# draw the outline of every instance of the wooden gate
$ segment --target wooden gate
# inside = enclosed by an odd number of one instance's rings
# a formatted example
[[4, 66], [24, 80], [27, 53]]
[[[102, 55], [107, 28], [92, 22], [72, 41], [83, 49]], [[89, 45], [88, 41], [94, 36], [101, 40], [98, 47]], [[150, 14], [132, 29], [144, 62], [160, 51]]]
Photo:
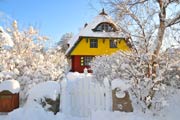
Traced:
[[110, 111], [112, 109], [111, 94], [112, 96], [111, 91], [108, 86], [103, 86], [97, 83], [93, 82], [93, 81], [92, 77], [87, 77], [83, 78], [80, 78], [74, 82], [68, 85], [67, 95], [69, 95], [69, 101], [70, 109], [69, 111], [71, 115], [75, 116], [86, 117], [90, 115], [92, 111], [101, 110], [106, 111], [106, 110]]

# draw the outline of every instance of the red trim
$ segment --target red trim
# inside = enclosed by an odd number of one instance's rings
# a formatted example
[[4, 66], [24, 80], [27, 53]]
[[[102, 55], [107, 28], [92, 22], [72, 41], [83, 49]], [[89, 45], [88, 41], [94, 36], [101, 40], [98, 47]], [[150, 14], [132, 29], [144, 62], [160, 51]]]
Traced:
[[[72, 64], [71, 72], [72, 70], [72, 72], [76, 72], [83, 73], [85, 68], [89, 69], [91, 67], [89, 66], [81, 66], [81, 57], [83, 56], [77, 55], [75, 56], [71, 56]], [[90, 70], [87, 71], [90, 73], [92, 73], [92, 71]]]

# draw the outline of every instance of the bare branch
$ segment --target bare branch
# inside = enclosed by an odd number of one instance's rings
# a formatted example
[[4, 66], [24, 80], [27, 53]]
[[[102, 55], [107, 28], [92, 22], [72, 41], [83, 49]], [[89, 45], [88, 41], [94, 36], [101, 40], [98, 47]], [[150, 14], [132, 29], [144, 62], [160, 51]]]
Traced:
[[143, 4], [149, 0], [139, 0], [137, 1], [136, 1], [133, 3], [126, 4], [132, 6], [139, 4]]
[[180, 10], [177, 15], [173, 18], [170, 20], [168, 20], [167, 24], [166, 22], [166, 27], [169, 27], [178, 23], [180, 23]]

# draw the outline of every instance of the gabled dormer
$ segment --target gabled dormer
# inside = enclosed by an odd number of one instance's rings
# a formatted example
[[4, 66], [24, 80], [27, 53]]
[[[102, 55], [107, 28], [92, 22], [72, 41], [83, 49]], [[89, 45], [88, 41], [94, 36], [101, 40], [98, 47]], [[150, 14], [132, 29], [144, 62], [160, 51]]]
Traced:
[[111, 23], [105, 22], [103, 22], [99, 24], [93, 29], [92, 30], [92, 31], [97, 32], [116, 32], [117, 30], [115, 26]]

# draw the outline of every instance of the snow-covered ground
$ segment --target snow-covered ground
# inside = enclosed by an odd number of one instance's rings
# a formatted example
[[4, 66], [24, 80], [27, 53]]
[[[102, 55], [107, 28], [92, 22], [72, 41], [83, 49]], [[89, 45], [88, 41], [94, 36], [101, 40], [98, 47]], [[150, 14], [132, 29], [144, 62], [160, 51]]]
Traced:
[[[34, 99], [41, 97], [47, 96], [54, 99], [60, 91], [59, 92], [60, 86], [57, 85], [60, 83], [52, 82], [47, 82], [38, 85], [30, 91], [29, 97], [28, 104], [26, 104], [22, 107], [15, 110], [5, 115], [0, 114], [0, 120], [179, 120], [180, 108], [180, 90], [176, 90], [171, 96], [169, 96], [168, 102], [167, 100], [168, 105], [164, 107], [164, 109], [160, 111], [156, 114], [154, 114], [150, 112], [144, 113], [137, 109], [130, 113], [122, 112], [114, 111], [116, 112], [108, 111], [93, 111], [90, 115], [89, 117], [80, 117], [69, 115], [71, 114], [64, 113], [64, 111], [59, 112], [55, 115], [51, 112], [49, 112], [36, 102], [33, 102], [33, 98]], [[81, 75], [77, 73], [72, 74], [71, 72], [69, 75], [68, 73], [67, 79], [69, 79], [73, 82], [77, 81], [77, 77], [78, 75], [81, 79], [82, 78], [86, 76], [91, 76], [89, 75]]]

